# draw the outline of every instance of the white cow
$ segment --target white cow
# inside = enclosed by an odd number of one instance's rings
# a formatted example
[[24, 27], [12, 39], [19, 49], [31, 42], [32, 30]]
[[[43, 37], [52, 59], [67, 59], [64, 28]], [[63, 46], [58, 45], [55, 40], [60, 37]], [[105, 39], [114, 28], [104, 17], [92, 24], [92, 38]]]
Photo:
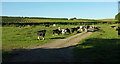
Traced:
[[56, 24], [53, 24], [53, 26], [56, 26]]
[[81, 31], [85, 30], [84, 29], [84, 26], [80, 26]]
[[68, 31], [66, 29], [62, 29], [62, 34], [64, 34]]
[[93, 24], [92, 27], [91, 25], [93, 32], [95, 28], [95, 27]]

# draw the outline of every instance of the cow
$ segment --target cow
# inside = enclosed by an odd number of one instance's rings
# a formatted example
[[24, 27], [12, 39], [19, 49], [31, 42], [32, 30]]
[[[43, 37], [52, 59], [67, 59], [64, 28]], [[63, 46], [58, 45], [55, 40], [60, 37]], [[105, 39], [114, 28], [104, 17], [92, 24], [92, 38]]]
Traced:
[[87, 24], [86, 29], [89, 29], [91, 27], [88, 25]]
[[99, 30], [100, 27], [98, 26], [96, 27], [94, 28], [98, 30]]
[[95, 26], [93, 24], [91, 27], [94, 33]]
[[45, 27], [49, 27], [49, 25], [45, 25]]
[[64, 29], [62, 29], [62, 34], [66, 34], [68, 32], [70, 34], [71, 34], [70, 31], [70, 29], [66, 28]]
[[62, 30], [62, 34], [65, 34], [67, 31], [64, 29], [60, 29]]
[[45, 37], [46, 30], [42, 30], [37, 32], [38, 40], [40, 40], [40, 38], [38, 37], [42, 36], [43, 38], [43, 40], [45, 40], [44, 35]]
[[57, 30], [53, 30], [53, 37], [55, 33], [59, 34], [57, 35], [62, 34], [62, 30], [56, 29]]
[[88, 25], [86, 26], [85, 24], [84, 28], [87, 33], [89, 31], [87, 30], [91, 27]]
[[80, 26], [80, 30], [83, 31], [84, 31], [85, 26]]
[[69, 32], [67, 33], [71, 34], [70, 29], [66, 28], [66, 30], [65, 28], [66, 32]]
[[112, 26], [110, 27], [115, 28], [117, 26]]
[[71, 28], [71, 33], [75, 33], [73, 32], [78, 30], [79, 29], [75, 28]]
[[56, 24], [53, 24], [53, 26], [56, 26]]

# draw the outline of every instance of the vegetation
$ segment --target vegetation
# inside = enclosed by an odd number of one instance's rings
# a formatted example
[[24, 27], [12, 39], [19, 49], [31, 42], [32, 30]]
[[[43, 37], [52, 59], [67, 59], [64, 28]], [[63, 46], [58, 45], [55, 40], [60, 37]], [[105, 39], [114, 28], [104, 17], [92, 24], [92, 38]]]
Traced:
[[[79, 42], [77, 46], [75, 47], [74, 48], [74, 54], [76, 58], [77, 61], [84, 62], [98, 62], [109, 63], [113, 62], [112, 63], [120, 62], [118, 58], [120, 57], [119, 55], [120, 51], [119, 52], [120, 46], [119, 48], [120, 42], [119, 43], [120, 39], [118, 36], [118, 35], [117, 31], [113, 28], [110, 27], [110, 25], [102, 24], [104, 25], [98, 25], [101, 27], [99, 31], [94, 32], [91, 36]], [[118, 26], [117, 24], [116, 26]]]
[[[76, 34], [77, 33], [72, 34], [60, 35], [52, 36], [52, 30], [57, 29], [58, 27], [65, 28], [70, 28], [82, 25], [84, 25], [84, 23], [76, 23], [79, 22], [85, 22], [89, 24], [89, 22], [102, 22], [102, 24], [96, 24], [101, 27], [99, 31], [94, 32], [91, 36], [86, 39], [83, 40], [79, 42], [77, 46], [74, 47], [74, 54], [76, 58], [76, 60], [83, 62], [85, 61], [102, 62], [119, 62], [119, 58], [118, 60], [119, 54], [117, 53], [120, 53], [119, 50], [120, 48], [118, 47], [116, 47], [120, 45], [120, 42], [118, 42], [120, 39], [119, 37], [118, 39], [118, 34], [116, 30], [114, 30], [116, 29], [109, 27], [114, 24], [104, 24], [105, 23], [109, 22], [113, 23], [117, 22], [117, 20], [111, 19], [92, 20], [88, 19], [80, 19], [72, 18], [72, 20], [68, 20], [67, 18], [48, 18], [30, 17], [8, 17], [6, 16], [2, 17], [2, 19], [3, 24], [8, 24], [8, 25], [3, 26], [2, 29], [2, 49], [3, 57], [5, 57], [9, 56], [8, 53], [16, 49], [23, 49], [29, 46], [33, 46], [42, 45], [42, 44], [50, 42], [58, 39], [62, 39]], [[37, 31], [42, 30], [44, 29], [48, 30], [47, 31], [45, 38], [46, 40], [37, 40]], [[43, 25], [33, 25], [36, 23], [52, 23], [50, 24], [56, 23], [57, 25], [57, 27], [54, 27], [51, 24], [50, 27], [46, 27]], [[29, 23], [34, 24], [30, 26], [30, 27], [26, 25], [25, 23]], [[62, 24], [62, 22], [64, 23], [68, 23], [67, 25], [59, 25], [59, 23]], [[23, 28], [24, 27], [19, 28], [20, 25], [19, 24], [21, 24], [21, 26], [25, 24], [26, 26]], [[9, 23], [16, 23], [10, 26]], [[71, 23], [75, 23], [75, 25], [70, 25]], [[119, 25], [115, 24], [114, 25], [118, 26]], [[42, 39], [42, 37], [40, 38]], [[18, 26], [17, 24], [18, 23]]]
[[120, 11], [115, 17], [116, 20], [120, 21]]
[[[52, 30], [57, 29], [58, 27], [65, 28], [69, 28], [76, 27], [77, 25], [57, 25], [57, 27], [54, 27], [53, 25], [50, 25], [50, 27], [45, 27], [44, 25], [34, 26], [36, 25], [29, 26], [31, 27], [25, 26], [23, 30], [23, 27], [20, 28], [13, 25], [14, 26], [6, 26], [2, 27], [2, 36], [3, 34], [2, 39], [2, 48], [3, 52], [2, 53], [6, 55], [7, 55], [8, 52], [10, 52], [15, 49], [23, 49], [29, 46], [35, 46], [50, 42], [58, 39], [62, 39], [76, 34], [76, 32], [72, 34], [68, 34], [68, 33], [65, 35], [57, 35], [57, 34], [54, 36], [52, 36]], [[37, 31], [44, 30], [44, 29], [47, 30], [45, 38], [45, 40], [42, 40], [42, 36], [41, 38], [40, 36], [41, 40], [37, 40]], [[78, 27], [79, 26], [81, 25], [78, 25]]]
[[[109, 21], [111, 20], [107, 21], [96, 20], [90, 19], [92, 20], [88, 19], [80, 19], [72, 18], [69, 20], [66, 18], [43, 18], [39, 17], [41, 18], [37, 17], [12, 17], [2, 16], [2, 23], [35, 23], [48, 22], [116, 22], [116, 20], [114, 21]], [[73, 21], [73, 19], [74, 19], [74, 20]]]

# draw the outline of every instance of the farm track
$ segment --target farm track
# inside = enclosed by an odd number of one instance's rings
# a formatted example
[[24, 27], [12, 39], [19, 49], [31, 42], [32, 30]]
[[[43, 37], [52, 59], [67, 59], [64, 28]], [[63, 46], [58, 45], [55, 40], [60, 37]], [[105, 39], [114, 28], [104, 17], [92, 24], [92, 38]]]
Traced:
[[63, 39], [58, 40], [48, 43], [45, 44], [40, 46], [34, 47], [30, 47], [26, 48], [23, 52], [21, 52], [17, 55], [10, 59], [8, 62], [10, 61], [11, 62], [75, 62], [75, 60], [73, 54], [73, 48], [79, 41], [88, 37], [93, 33], [91, 32], [87, 32], [89, 33], [81, 32], [83, 33], [79, 33], [73, 36]]

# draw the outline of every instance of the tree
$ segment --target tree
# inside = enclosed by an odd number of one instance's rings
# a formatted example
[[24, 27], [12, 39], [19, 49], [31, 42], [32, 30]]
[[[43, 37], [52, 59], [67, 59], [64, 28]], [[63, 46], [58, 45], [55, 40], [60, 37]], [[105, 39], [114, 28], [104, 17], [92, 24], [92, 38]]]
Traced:
[[[119, 21], [120, 23], [120, 11], [115, 17], [115, 19]], [[118, 25], [118, 28], [116, 30], [118, 31], [118, 35], [120, 35], [120, 25]]]
[[120, 11], [115, 17], [116, 20], [120, 21]]

